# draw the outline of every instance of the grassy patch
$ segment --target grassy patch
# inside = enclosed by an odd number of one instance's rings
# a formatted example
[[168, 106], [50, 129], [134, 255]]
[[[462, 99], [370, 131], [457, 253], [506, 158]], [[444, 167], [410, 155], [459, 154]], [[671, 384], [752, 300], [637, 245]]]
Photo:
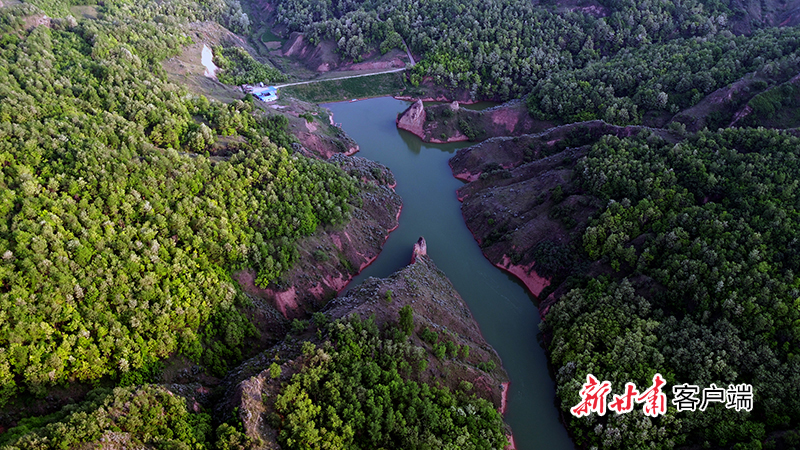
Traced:
[[374, 97], [394, 94], [403, 90], [406, 86], [402, 73], [391, 73], [340, 80], [328, 81], [292, 86], [281, 88], [281, 95], [288, 95], [307, 102], [317, 103], [346, 100], [356, 98]]
[[70, 13], [77, 18], [83, 17], [89, 19], [97, 19], [98, 13], [96, 6], [86, 5], [80, 6], [74, 6], [70, 7]]
[[265, 43], [275, 41], [279, 41], [279, 42], [283, 43], [285, 40], [278, 36], [274, 34], [271, 30], [267, 28], [261, 35], [260, 40]]
[[759, 94], [752, 98], [748, 104], [754, 111], [739, 124], [747, 126], [763, 126], [769, 128], [793, 128], [800, 125], [800, 85], [791, 82], [787, 82]]

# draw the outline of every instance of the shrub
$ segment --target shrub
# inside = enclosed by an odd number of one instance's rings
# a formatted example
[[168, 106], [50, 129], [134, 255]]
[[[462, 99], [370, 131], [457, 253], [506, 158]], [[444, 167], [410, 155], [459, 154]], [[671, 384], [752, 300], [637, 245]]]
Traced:
[[493, 361], [488, 361], [486, 362], [481, 362], [477, 364], [477, 368], [483, 371], [487, 372], [491, 372], [495, 370], [496, 366], [495, 362]]
[[438, 333], [429, 330], [426, 326], [420, 331], [419, 335], [422, 340], [431, 344], [435, 344], [438, 340]]
[[[400, 317], [399, 325], [407, 337], [411, 335], [414, 329], [413, 313], [413, 309], [410, 305], [406, 305], [399, 310]], [[388, 299], [391, 299], [390, 295]]]
[[275, 362], [274, 362], [269, 366], [270, 377], [273, 379], [280, 377], [282, 372], [281, 366], [279, 365]]
[[291, 324], [291, 330], [296, 334], [303, 333], [301, 332], [305, 331], [309, 324], [308, 320], [304, 320], [294, 319]]

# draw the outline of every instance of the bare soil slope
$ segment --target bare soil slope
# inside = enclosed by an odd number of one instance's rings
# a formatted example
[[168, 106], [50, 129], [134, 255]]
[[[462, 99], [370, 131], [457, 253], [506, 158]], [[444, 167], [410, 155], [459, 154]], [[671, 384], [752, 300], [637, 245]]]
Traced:
[[[455, 177], [467, 181], [476, 181], [486, 170], [511, 169], [524, 164], [562, 151], [568, 147], [575, 147], [592, 142], [604, 135], [611, 134], [620, 137], [635, 135], [647, 127], [635, 126], [619, 126], [611, 125], [599, 120], [575, 123], [552, 128], [536, 134], [524, 134], [517, 136], [502, 136], [490, 138], [474, 146], [459, 150], [449, 163]], [[674, 140], [673, 136], [663, 130], [651, 130], [667, 140]]]
[[[469, 182], [456, 192], [462, 203], [462, 216], [489, 261], [520, 279], [532, 294], [543, 299], [553, 292], [574, 267], [574, 259], [581, 232], [591, 217], [602, 205], [596, 198], [584, 194], [580, 185], [573, 180], [574, 166], [586, 153], [592, 144], [605, 135], [623, 137], [645, 132], [653, 133], [670, 142], [677, 142], [678, 138], [665, 130], [654, 130], [638, 126], [618, 127], [598, 120], [556, 127], [537, 134], [492, 138], [472, 147], [461, 149], [449, 162], [455, 177]], [[604, 267], [592, 267], [585, 269], [603, 273]], [[542, 316], [547, 312], [547, 303], [539, 306]]]

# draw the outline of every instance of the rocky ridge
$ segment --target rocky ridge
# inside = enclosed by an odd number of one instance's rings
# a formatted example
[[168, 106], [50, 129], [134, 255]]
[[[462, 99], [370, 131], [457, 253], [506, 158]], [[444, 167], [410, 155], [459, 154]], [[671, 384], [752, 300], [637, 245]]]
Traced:
[[[421, 238], [414, 247], [412, 262], [404, 268], [384, 279], [370, 278], [359, 286], [332, 300], [322, 311], [331, 321], [357, 315], [365, 319], [372, 316], [380, 329], [396, 323], [401, 308], [409, 304], [413, 310], [415, 332], [411, 337], [411, 343], [423, 349], [429, 362], [423, 373], [417, 375], [420, 382], [447, 386], [454, 390], [465, 380], [473, 385], [472, 393], [491, 402], [500, 410], [505, 403], [504, 394], [508, 377], [496, 352], [484, 339], [469, 309], [450, 282], [427, 255], [425, 241]], [[268, 418], [274, 411], [274, 401], [283, 384], [302, 368], [304, 359], [300, 349], [302, 342], [307, 340], [319, 344], [319, 337], [310, 330], [294, 338], [288, 338], [272, 348], [246, 362], [229, 374], [223, 384], [226, 388], [225, 403], [217, 408], [217, 415], [226, 416], [236, 410], [248, 436], [263, 443], [262, 448], [278, 448], [276, 442], [278, 432], [269, 422]], [[435, 331], [444, 339], [451, 340], [456, 346], [469, 346], [468, 358], [435, 358], [431, 344], [421, 339], [418, 334], [423, 327]], [[279, 362], [281, 369], [279, 377], [273, 377], [268, 368], [273, 362]], [[490, 363], [492, 368], [484, 370], [478, 368], [478, 363]]]

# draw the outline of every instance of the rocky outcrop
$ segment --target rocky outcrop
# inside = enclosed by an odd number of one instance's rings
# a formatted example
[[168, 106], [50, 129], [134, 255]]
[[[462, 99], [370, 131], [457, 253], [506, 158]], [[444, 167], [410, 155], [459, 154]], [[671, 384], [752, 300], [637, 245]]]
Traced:
[[[426, 253], [425, 239], [420, 238], [413, 250], [413, 263], [384, 279], [369, 278], [363, 283], [331, 301], [323, 310], [331, 321], [356, 314], [364, 318], [372, 316], [379, 327], [383, 328], [397, 321], [400, 309], [407, 305], [411, 305], [416, 332], [411, 335], [411, 343], [424, 349], [430, 363], [424, 371], [414, 376], [416, 381], [447, 386], [454, 390], [464, 381], [472, 383], [472, 393], [493, 403], [501, 411], [503, 407], [505, 391], [508, 385], [508, 377], [495, 350], [485, 341], [475, 320], [466, 304], [450, 282]], [[223, 384], [226, 388], [225, 401], [216, 412], [222, 417], [228, 417], [237, 407], [246, 434], [262, 442], [262, 448], [276, 448], [277, 430], [270, 425], [268, 420], [282, 383], [288, 381], [294, 373], [301, 369], [302, 359], [300, 342], [304, 340], [315, 342], [316, 334], [309, 333], [286, 340], [245, 363], [230, 373]], [[469, 355], [465, 358], [437, 358], [433, 356], [431, 344], [421, 340], [417, 334], [424, 326], [459, 346], [469, 345]], [[281, 374], [275, 379], [267, 368], [276, 361], [280, 364]], [[476, 368], [480, 362], [493, 363], [494, 369], [487, 371]], [[387, 292], [391, 292], [391, 300], [387, 301]]]
[[733, 123], [724, 125], [732, 126], [738, 120], [733, 112], [762, 90], [756, 87], [766, 81], [756, 77], [756, 73], [749, 73], [740, 79], [709, 94], [696, 104], [676, 114], [670, 121], [683, 124], [688, 132], [695, 132], [707, 127], [710, 113], [715, 112], [722, 115], [733, 116]]
[[549, 278], [540, 275], [533, 269], [537, 261], [533, 261], [526, 265], [514, 264], [507, 254], [503, 254], [503, 259], [494, 265], [510, 273], [520, 279], [529, 291], [534, 295], [538, 297], [544, 289], [550, 285], [551, 281]]
[[423, 139], [425, 135], [424, 127], [426, 120], [426, 113], [422, 100], [418, 100], [399, 115], [396, 122], [399, 129], [405, 130], [410, 132]]
[[282, 49], [283, 56], [293, 56], [301, 54], [304, 50], [305, 45], [304, 42], [304, 37], [301, 33], [293, 32], [288, 39]]
[[427, 256], [427, 245], [425, 239], [421, 236], [418, 241], [414, 245], [411, 262], [412, 264], [415, 263], [418, 258], [422, 257]]
[[784, 26], [792, 27], [800, 23], [800, 1], [796, 0], [733, 0], [729, 6], [736, 14], [729, 15], [730, 25], [731, 29], [737, 34], [749, 34], [759, 27]]
[[294, 151], [298, 151], [305, 156], [326, 160], [337, 154], [352, 155], [358, 152], [360, 146], [338, 125], [333, 122], [332, 113], [323, 107], [289, 97], [283, 97], [282, 105], [272, 104], [267, 107], [272, 112], [281, 114], [288, 119], [290, 132], [297, 138], [298, 142], [292, 145]]
[[46, 15], [42, 14], [36, 14], [24, 18], [24, 28], [29, 31], [37, 27], [42, 26], [46, 26], [50, 28], [52, 19]]
[[347, 285], [350, 280], [378, 256], [390, 232], [397, 227], [402, 204], [400, 197], [393, 191], [394, 177], [386, 167], [363, 158], [335, 155], [328, 161], [338, 165], [352, 176], [362, 180], [362, 191], [356, 201], [351, 204], [351, 219], [345, 226], [320, 228], [313, 235], [303, 239], [297, 245], [300, 258], [287, 273], [266, 288], [260, 288], [254, 285], [255, 274], [251, 271], [241, 271], [233, 275], [245, 292], [261, 304], [260, 311], [270, 311], [268, 321], [283, 321], [308, 315], [321, 307]]
[[458, 101], [447, 104], [424, 107], [421, 99], [417, 101], [397, 118], [397, 128], [409, 131], [417, 136], [425, 142], [442, 143], [472, 140], [479, 141], [496, 136], [514, 136], [528, 133], [539, 132], [551, 127], [553, 123], [534, 120], [528, 112], [524, 103], [520, 101], [512, 101], [499, 106], [481, 111], [470, 110], [458, 107]]
[[[413, 104], [397, 118], [397, 128], [408, 131], [417, 136], [426, 142], [439, 143], [457, 142], [470, 140], [467, 136], [457, 129], [447, 132], [441, 133], [439, 138], [432, 136], [433, 130], [437, 130], [438, 124], [434, 122], [429, 122], [422, 100], [418, 100]], [[458, 102], [453, 101], [450, 105], [445, 106], [450, 112], [449, 117], [453, 115], [453, 111], [459, 111]]]
[[[800, 125], [800, 114], [798, 114], [799, 109], [788, 100], [784, 101], [781, 111], [777, 111], [775, 115], [758, 114], [751, 116], [754, 111], [755, 99], [760, 96], [764, 99], [771, 97], [774, 98], [783, 98], [792, 97], [792, 95], [787, 93], [796, 91], [800, 85], [800, 74], [793, 77], [784, 83], [778, 84], [769, 88], [762, 92], [747, 98], [748, 102], [734, 114], [728, 127], [741, 126], [746, 126], [751, 127], [762, 126], [766, 128], [790, 129], [794, 128], [795, 133]], [[796, 93], [793, 97], [797, 97]]]
[[[352, 139], [339, 129], [332, 126], [322, 125], [319, 130], [311, 128], [306, 125], [308, 131], [302, 130], [295, 131], [295, 135], [303, 149], [308, 150], [307, 156], [324, 159], [328, 159], [335, 155], [342, 154], [340, 155], [351, 156], [359, 151], [359, 147]], [[331, 132], [335, 133], [335, 136], [331, 136]]]
[[279, 53], [282, 56], [287, 57], [313, 71], [320, 73], [335, 71], [356, 71], [385, 70], [393, 68], [402, 68], [406, 66], [406, 53], [396, 49], [382, 55], [377, 51], [371, 51], [361, 55], [359, 64], [341, 58], [335, 41], [324, 40], [314, 45], [304, 38], [303, 34], [296, 32], [292, 32]]

